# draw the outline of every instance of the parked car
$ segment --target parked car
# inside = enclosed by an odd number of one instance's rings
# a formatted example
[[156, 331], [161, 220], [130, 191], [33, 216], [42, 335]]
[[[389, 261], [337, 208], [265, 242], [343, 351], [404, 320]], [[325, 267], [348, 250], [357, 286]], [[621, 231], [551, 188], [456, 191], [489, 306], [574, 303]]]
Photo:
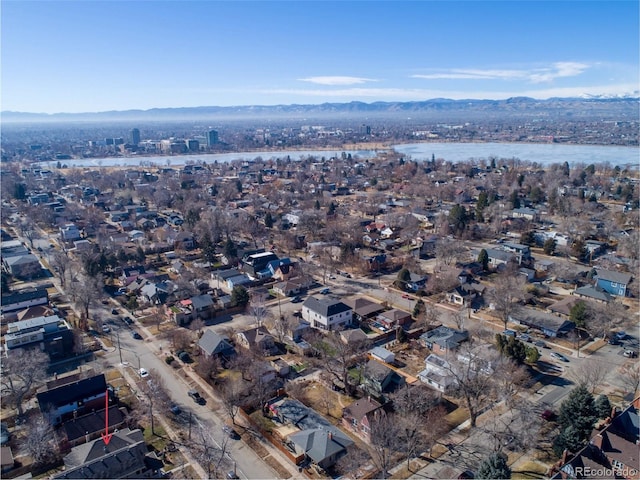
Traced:
[[636, 351], [632, 350], [625, 350], [623, 353], [624, 356], [628, 358], [636, 358], [638, 355]]
[[222, 428], [224, 433], [228, 435], [231, 439], [238, 440], [241, 438], [237, 431], [231, 427], [227, 425], [226, 425]]
[[142, 336], [136, 331], [134, 329], [131, 333], [132, 337], [133, 338], [137, 340], [141, 340], [142, 338]]
[[536, 347], [543, 348], [549, 348], [547, 344], [543, 341], [541, 340], [537, 340], [539, 341], [535, 341], [534, 344]]
[[522, 341], [525, 342], [531, 342], [531, 338], [529, 334], [523, 333], [524, 334], [520, 334], [517, 338]]
[[194, 401], [195, 402], [201, 405], [205, 405], [206, 401], [196, 390], [190, 390], [189, 389], [188, 394]]
[[149, 376], [149, 372], [144, 368], [140, 368], [139, 370], [139, 374], [141, 378], [145, 378], [145, 377]]
[[181, 412], [181, 410], [179, 406], [175, 404], [172, 404], [170, 408], [170, 411], [175, 415], [179, 415]]
[[406, 293], [404, 293], [403, 295], [402, 293], [402, 298], [406, 299], [410, 299], [412, 298], [411, 295], [410, 295]]
[[111, 328], [107, 325], [102, 325], [102, 327], [101, 328], [103, 333], [109, 333], [111, 332]]
[[9, 440], [11, 435], [10, 434], [7, 423], [3, 422], [1, 423], [0, 424], [0, 445], [2, 445], [6, 444]]
[[620, 331], [615, 333], [615, 337], [620, 340], [622, 340], [626, 338], [627, 336], [626, 332], [624, 331]]
[[178, 357], [182, 362], [187, 363], [191, 363], [192, 361], [191, 357], [190, 357], [188, 353], [189, 352], [183, 351], [178, 354]]
[[240, 478], [236, 473], [235, 471], [231, 470], [227, 472], [226, 477], [227, 479], [231, 480], [235, 480]]
[[301, 297], [300, 296], [296, 296], [292, 298], [291, 303], [299, 303], [303, 301]]
[[330, 289], [328, 288], [324, 288], [318, 293], [325, 295], [330, 293]]
[[122, 319], [125, 324], [130, 325], [134, 322], [133, 321], [130, 317], [126, 317], [126, 316], [122, 318]]
[[111, 312], [112, 315], [118, 315], [118, 313], [119, 313], [117, 309], [112, 309]]
[[502, 332], [503, 335], [508, 336], [516, 337], [516, 332], [513, 330], [507, 329]]
[[553, 352], [549, 355], [553, 358], [559, 360], [563, 362], [569, 362], [569, 359], [562, 354], [557, 352]]

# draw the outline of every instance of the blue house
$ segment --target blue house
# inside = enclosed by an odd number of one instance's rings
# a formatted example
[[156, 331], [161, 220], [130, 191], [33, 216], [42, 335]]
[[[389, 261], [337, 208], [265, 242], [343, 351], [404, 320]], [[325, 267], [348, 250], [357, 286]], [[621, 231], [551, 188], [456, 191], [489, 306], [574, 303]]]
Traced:
[[617, 296], [627, 296], [627, 288], [632, 278], [631, 274], [600, 269], [597, 271], [596, 282], [596, 286], [601, 288], [612, 295]]

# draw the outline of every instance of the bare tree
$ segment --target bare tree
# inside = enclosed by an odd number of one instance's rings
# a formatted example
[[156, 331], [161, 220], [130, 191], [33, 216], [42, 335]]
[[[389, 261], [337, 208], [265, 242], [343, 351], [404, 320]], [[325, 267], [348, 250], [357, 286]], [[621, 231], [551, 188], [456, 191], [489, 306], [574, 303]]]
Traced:
[[494, 281], [494, 285], [490, 295], [495, 311], [506, 329], [510, 316], [516, 312], [519, 307], [519, 303], [525, 298], [525, 289], [526, 279], [521, 275], [513, 276], [506, 274], [502, 274]]
[[352, 478], [360, 478], [352, 474], [358, 469], [364, 466], [371, 461], [371, 457], [368, 452], [358, 447], [358, 446], [354, 444], [346, 448], [346, 454], [345, 454], [339, 458], [334, 467], [337, 473], [342, 475], [343, 477]]
[[594, 357], [583, 360], [581, 364], [570, 370], [569, 376], [576, 384], [585, 386], [593, 395], [602, 384], [609, 373], [609, 368], [605, 363]]
[[218, 445], [211, 433], [211, 429], [199, 422], [198, 425], [189, 445], [192, 453], [200, 465], [203, 466], [207, 474], [207, 478], [223, 478], [220, 471], [228, 446], [229, 438], [227, 435], [223, 436], [221, 441]]
[[70, 294], [71, 300], [81, 309], [85, 322], [89, 317], [89, 313], [90, 307], [94, 305], [101, 294], [101, 289], [100, 287], [103, 283], [101, 276], [99, 276], [80, 279], [72, 283]]
[[379, 410], [372, 420], [370, 432], [372, 460], [379, 470], [379, 478], [386, 479], [389, 474], [389, 470], [393, 463], [394, 456], [403, 449], [403, 440], [401, 440], [402, 431], [399, 423], [393, 414], [388, 415]]
[[147, 398], [148, 408], [149, 406], [149, 415], [152, 434], [155, 434], [154, 428], [155, 424], [154, 419], [154, 405], [163, 408], [168, 408], [171, 403], [171, 399], [167, 391], [167, 389], [163, 380], [153, 369], [145, 381], [141, 382], [141, 389]]
[[206, 324], [201, 318], [196, 318], [190, 323], [189, 328], [191, 330], [196, 333], [198, 337], [201, 337]]
[[19, 417], [23, 417], [24, 414], [22, 405], [25, 397], [42, 381], [46, 378], [46, 370], [49, 362], [49, 358], [47, 354], [35, 348], [29, 349], [23, 348], [19, 348], [10, 351], [7, 358], [3, 361], [2, 368], [2, 376], [1, 380], [3, 396], [17, 409]]
[[620, 376], [626, 389], [628, 393], [630, 393], [635, 397], [640, 387], [640, 363], [636, 362], [632, 362], [624, 365], [619, 369]]
[[66, 252], [67, 251], [60, 251], [56, 250], [49, 258], [50, 265], [58, 274], [60, 281], [61, 285], [63, 288], [66, 286], [67, 274], [71, 267], [70, 263], [70, 259]]
[[222, 384], [220, 390], [223, 406], [226, 412], [229, 416], [233, 424], [235, 425], [235, 419], [239, 411], [241, 400], [246, 396], [246, 390], [242, 378], [230, 378]]
[[53, 427], [43, 416], [38, 414], [32, 416], [28, 422], [26, 431], [27, 433], [21, 444], [24, 453], [30, 456], [36, 466], [46, 465], [57, 460], [60, 454]]

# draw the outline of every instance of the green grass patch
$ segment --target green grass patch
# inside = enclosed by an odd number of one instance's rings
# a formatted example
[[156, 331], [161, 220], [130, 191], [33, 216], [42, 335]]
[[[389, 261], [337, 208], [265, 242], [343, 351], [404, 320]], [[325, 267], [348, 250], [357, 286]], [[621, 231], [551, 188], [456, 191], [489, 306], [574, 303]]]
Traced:
[[263, 430], [267, 432], [271, 432], [275, 429], [276, 425], [268, 418], [264, 417], [261, 410], [257, 410], [249, 415], [254, 423], [260, 427]]
[[146, 425], [144, 431], [144, 437], [145, 443], [154, 447], [158, 451], [162, 451], [165, 447], [170, 441], [164, 428], [160, 425], [157, 419], [154, 423], [154, 428], [155, 434], [151, 432], [151, 428], [150, 425]]

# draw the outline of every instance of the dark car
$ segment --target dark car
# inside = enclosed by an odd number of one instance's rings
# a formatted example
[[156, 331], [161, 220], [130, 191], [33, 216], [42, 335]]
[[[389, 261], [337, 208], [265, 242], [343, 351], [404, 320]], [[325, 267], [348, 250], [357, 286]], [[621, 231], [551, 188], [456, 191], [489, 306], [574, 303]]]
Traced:
[[113, 309], [111, 310], [111, 314], [116, 315], [118, 315], [119, 312], [117, 311], [119, 310]]
[[226, 425], [222, 427], [223, 431], [223, 432], [227, 434], [231, 439], [238, 440], [241, 438], [237, 431], [231, 427]]
[[175, 415], [179, 415], [181, 412], [181, 410], [179, 406], [175, 404], [172, 404], [170, 408], [170, 411]]
[[142, 336], [136, 331], [132, 331], [131, 334], [133, 338], [137, 340], [141, 340], [142, 338]]
[[291, 303], [299, 303], [303, 301], [301, 297], [299, 296], [295, 296], [291, 301]]
[[182, 351], [177, 355], [180, 360], [185, 363], [192, 363], [192, 360], [187, 351]]
[[545, 420], [546, 421], [551, 421], [555, 420], [556, 416], [555, 412], [549, 409], [545, 409], [541, 414], [541, 418]]
[[230, 470], [232, 471], [228, 471], [226, 477], [230, 480], [236, 480], [240, 478], [235, 472], [236, 471]]
[[541, 340], [537, 340], [539, 341], [535, 341], [534, 344], [536, 347], [545, 348], [549, 348], [547, 344], [543, 341]]
[[190, 390], [189, 389], [188, 394], [194, 401], [195, 402], [201, 405], [205, 405], [206, 401], [196, 390]]
[[130, 317], [126, 317], [126, 316], [122, 318], [123, 322], [127, 324], [127, 325], [131, 325], [133, 322], [133, 321]]

